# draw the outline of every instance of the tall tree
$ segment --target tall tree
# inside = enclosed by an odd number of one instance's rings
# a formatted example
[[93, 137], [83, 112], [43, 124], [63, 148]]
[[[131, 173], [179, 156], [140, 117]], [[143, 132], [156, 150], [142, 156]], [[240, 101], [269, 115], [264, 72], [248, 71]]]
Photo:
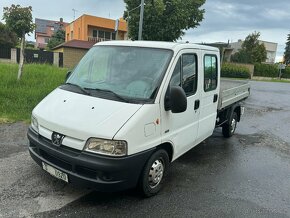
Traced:
[[20, 5], [16, 5], [12, 4], [11, 7], [4, 7], [3, 14], [3, 18], [5, 21], [8, 28], [15, 32], [18, 38], [21, 39], [20, 58], [19, 64], [18, 75], [17, 79], [19, 80], [21, 77], [23, 69], [24, 59], [25, 34], [28, 34], [34, 31], [35, 25], [33, 24], [32, 17], [32, 8], [31, 6], [27, 7], [21, 7]]
[[16, 46], [18, 41], [18, 39], [15, 33], [8, 29], [5, 24], [0, 23], [0, 47], [11, 48]]
[[53, 34], [47, 45], [49, 49], [51, 49], [64, 42], [65, 40], [65, 31], [61, 29], [58, 30], [54, 33]]
[[242, 44], [241, 49], [240, 51], [236, 53], [232, 56], [232, 60], [233, 62], [244, 63], [248, 63], [252, 64], [255, 63], [260, 63], [265, 61], [267, 57], [267, 54], [266, 49], [264, 43], [260, 43], [259, 38], [261, 33], [257, 32], [253, 32], [255, 33], [250, 34], [247, 36]]
[[285, 49], [284, 56], [284, 61], [286, 65], [290, 64], [290, 34], [288, 34], [288, 36]]
[[[175, 41], [180, 38], [184, 35], [184, 30], [197, 27], [202, 20], [205, 10], [200, 8], [205, 2], [205, 0], [145, 0], [144, 16], [143, 23], [143, 29], [142, 40], [169, 41]], [[129, 24], [129, 38], [137, 40], [138, 36], [139, 23], [140, 15], [140, 10], [138, 7], [140, 4], [140, 0], [124, 0], [126, 7], [126, 11], [124, 11], [124, 19], [126, 19]]]

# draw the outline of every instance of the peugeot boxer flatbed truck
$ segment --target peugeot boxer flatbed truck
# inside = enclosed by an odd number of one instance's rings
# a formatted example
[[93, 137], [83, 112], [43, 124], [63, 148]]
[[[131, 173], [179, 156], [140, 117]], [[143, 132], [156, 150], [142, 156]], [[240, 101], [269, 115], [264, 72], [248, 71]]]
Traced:
[[244, 81], [220, 80], [220, 54], [218, 49], [212, 47], [187, 43], [154, 42], [146, 41], [111, 41], [98, 43], [89, 50], [72, 72], [68, 73], [65, 83], [61, 85], [44, 98], [32, 111], [32, 121], [28, 131], [29, 149], [31, 157], [46, 171], [52, 175], [68, 183], [74, 183], [91, 187], [100, 191], [116, 191], [138, 187], [146, 197], [155, 195], [160, 189], [170, 164], [186, 152], [212, 135], [215, 127], [222, 127], [222, 132], [225, 137], [229, 137], [233, 135], [244, 111], [241, 102], [250, 95], [250, 86], [248, 82]]

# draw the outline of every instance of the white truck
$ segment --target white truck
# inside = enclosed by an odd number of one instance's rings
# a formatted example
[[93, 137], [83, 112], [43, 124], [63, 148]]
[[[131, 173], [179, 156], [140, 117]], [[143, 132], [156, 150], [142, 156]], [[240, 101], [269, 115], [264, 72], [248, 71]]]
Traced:
[[89, 50], [72, 72], [67, 73], [66, 82], [54, 90], [37, 105], [32, 112], [32, 121], [28, 131], [29, 149], [32, 158], [46, 171], [56, 177], [69, 183], [76, 183], [102, 191], [117, 191], [132, 188], [138, 186], [145, 196], [152, 196], [159, 191], [170, 163], [207, 138], [212, 135], [215, 127], [222, 127], [222, 132], [225, 137], [232, 136], [243, 113], [243, 108], [240, 103], [249, 96], [250, 87], [247, 82], [224, 80], [220, 81], [220, 56], [218, 48], [186, 43], [155, 42], [143, 41], [112, 41], [99, 43]]

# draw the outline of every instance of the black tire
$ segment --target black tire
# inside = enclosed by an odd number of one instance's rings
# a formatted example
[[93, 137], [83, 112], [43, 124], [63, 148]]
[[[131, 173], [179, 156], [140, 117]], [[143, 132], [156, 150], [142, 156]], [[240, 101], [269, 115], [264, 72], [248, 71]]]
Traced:
[[139, 184], [139, 188], [142, 194], [146, 197], [150, 197], [156, 195], [160, 190], [162, 186], [163, 181], [169, 166], [169, 159], [168, 154], [165, 150], [161, 149], [159, 150], [158, 150], [154, 153], [152, 155], [147, 162], [140, 177]]
[[233, 114], [231, 118], [227, 123], [223, 125], [222, 130], [223, 136], [226, 138], [228, 138], [232, 136], [235, 132], [238, 120], [238, 116], [236, 112], [233, 112]]

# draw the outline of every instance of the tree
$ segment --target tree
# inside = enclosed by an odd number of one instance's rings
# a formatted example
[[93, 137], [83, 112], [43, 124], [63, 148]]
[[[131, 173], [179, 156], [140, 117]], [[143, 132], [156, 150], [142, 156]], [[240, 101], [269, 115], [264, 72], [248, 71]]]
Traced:
[[9, 48], [15, 47], [17, 45], [18, 39], [15, 33], [8, 29], [5, 24], [0, 23], [0, 47]]
[[3, 14], [3, 18], [5, 21], [8, 28], [14, 32], [15, 32], [18, 38], [21, 39], [20, 58], [19, 64], [18, 75], [17, 79], [19, 80], [21, 77], [23, 69], [24, 57], [25, 35], [30, 33], [34, 31], [35, 26], [32, 21], [32, 8], [31, 6], [27, 7], [21, 7], [20, 5], [16, 5], [12, 4], [11, 7], [4, 7]]
[[56, 31], [52, 36], [47, 45], [49, 49], [51, 49], [64, 42], [65, 40], [65, 31], [61, 29], [60, 29]]
[[288, 36], [285, 49], [284, 56], [284, 61], [286, 65], [290, 64], [290, 34], [288, 34]]
[[[202, 21], [205, 10], [200, 8], [205, 2], [205, 0], [145, 0], [144, 14], [143, 25], [143, 30], [142, 39], [146, 40], [165, 41], [175, 41], [180, 38], [185, 34], [183, 30], [187, 30], [191, 28], [195, 28]], [[126, 11], [124, 11], [124, 19], [126, 19], [129, 24], [129, 38], [137, 40], [138, 36], [139, 23], [140, 15], [140, 9], [137, 9], [140, 4], [140, 0], [124, 0], [126, 7]], [[129, 11], [129, 17], [127, 16]]]
[[242, 44], [241, 49], [240, 51], [236, 53], [232, 56], [232, 60], [233, 62], [244, 63], [249, 63], [251, 64], [256, 63], [260, 63], [265, 61], [267, 57], [267, 54], [266, 49], [264, 43], [260, 43], [259, 40], [260, 34], [259, 32], [255, 32], [253, 33], [248, 35]]

